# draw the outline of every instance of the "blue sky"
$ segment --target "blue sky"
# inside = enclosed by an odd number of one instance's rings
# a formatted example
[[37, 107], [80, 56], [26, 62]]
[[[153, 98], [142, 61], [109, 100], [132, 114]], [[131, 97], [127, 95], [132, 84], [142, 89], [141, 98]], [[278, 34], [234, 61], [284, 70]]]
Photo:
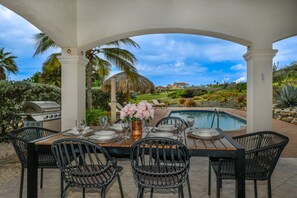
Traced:
[[[161, 85], [165, 86], [176, 82], [185, 82], [191, 85], [197, 85], [213, 83], [215, 81], [220, 82], [237, 82], [246, 80], [246, 64], [242, 56], [246, 51], [246, 47], [238, 44], [223, 40], [210, 37], [186, 34], [152, 34], [133, 37], [132, 38], [140, 45], [141, 49], [127, 48], [137, 57], [138, 61], [136, 66], [140, 74], [145, 76], [151, 80], [156, 86]], [[18, 57], [16, 60], [19, 70], [18, 74], [9, 76], [9, 80], [19, 80], [29, 78], [36, 72], [41, 70], [42, 64], [46, 59], [54, 50], [49, 51], [42, 55], [37, 56], [33, 58], [33, 54], [35, 50], [34, 35], [40, 31], [35, 27], [18, 15], [0, 5], [0, 48], [4, 47], [6, 52], [11, 52]], [[296, 36], [274, 43], [274, 48], [279, 50], [273, 61], [278, 62], [281, 67], [297, 60], [297, 36]], [[112, 74], [119, 72], [116, 68], [112, 68]]]

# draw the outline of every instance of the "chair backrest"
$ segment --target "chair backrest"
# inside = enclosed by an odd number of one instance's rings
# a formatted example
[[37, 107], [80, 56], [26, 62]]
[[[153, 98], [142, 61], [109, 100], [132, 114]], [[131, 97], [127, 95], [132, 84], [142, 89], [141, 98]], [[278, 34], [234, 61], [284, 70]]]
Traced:
[[123, 109], [122, 105], [120, 103], [116, 103], [116, 106], [119, 110]]
[[[118, 103], [116, 103], [116, 112], [120, 112], [122, 108], [119, 108]], [[111, 109], [111, 103], [108, 103], [108, 104]]]
[[269, 178], [273, 172], [273, 171], [282, 152], [289, 140], [289, 138], [285, 136], [275, 132], [269, 131], [261, 131], [263, 132], [258, 132], [240, 136], [234, 137], [234, 139], [246, 149], [246, 177], [249, 177], [250, 174], [259, 178]]
[[52, 145], [52, 152], [57, 162], [57, 166], [61, 171], [63, 176], [66, 183], [72, 187], [77, 187], [94, 188], [98, 187], [100, 188], [110, 183], [115, 176], [117, 172], [115, 164], [112, 160], [107, 150], [100, 146], [89, 141], [81, 139], [73, 138], [66, 138], [55, 141]]
[[151, 101], [153, 102], [153, 103], [157, 105], [161, 103], [157, 102], [159, 101], [155, 99]]
[[56, 131], [39, 127], [23, 127], [25, 128], [20, 128], [12, 131], [7, 134], [8, 139], [12, 142], [13, 145], [19, 159], [23, 168], [27, 167], [28, 149], [28, 143], [32, 141], [58, 133], [58, 131]]
[[189, 168], [190, 160], [189, 152], [185, 146], [181, 143], [173, 139], [168, 138], [148, 137], [150, 138], [145, 138], [138, 141], [133, 145], [130, 155], [131, 164], [134, 177], [137, 183], [143, 187], [156, 188], [173, 188], [177, 187], [181, 185], [185, 182], [188, 177]]
[[182, 118], [176, 117], [166, 117], [161, 119], [157, 122], [156, 127], [157, 127], [164, 124], [168, 124], [175, 125], [176, 127], [176, 123], [180, 122], [184, 124], [183, 125], [184, 127], [188, 127], [187, 121], [186, 123]]

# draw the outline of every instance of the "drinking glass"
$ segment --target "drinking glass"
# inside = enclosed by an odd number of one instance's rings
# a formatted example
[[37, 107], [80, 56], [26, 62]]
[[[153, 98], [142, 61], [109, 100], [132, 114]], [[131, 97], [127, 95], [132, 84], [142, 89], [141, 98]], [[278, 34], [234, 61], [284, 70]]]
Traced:
[[124, 137], [125, 139], [129, 139], [130, 138], [129, 133], [130, 127], [130, 123], [127, 121], [122, 121], [121, 125], [122, 123], [122, 128], [124, 133]]
[[192, 131], [192, 128], [194, 124], [195, 120], [194, 116], [188, 116], [187, 118], [187, 122], [190, 128], [190, 131]]
[[76, 125], [76, 129], [79, 133], [79, 138], [83, 138], [83, 134], [82, 134], [85, 128], [86, 124], [85, 120], [78, 120], [80, 121], [76, 120], [75, 127]]
[[107, 116], [100, 116], [99, 118], [99, 122], [100, 126], [104, 129], [106, 127], [107, 123]]
[[177, 128], [177, 139], [179, 139], [183, 130], [183, 122], [179, 120], [177, 120], [175, 124], [175, 125]]

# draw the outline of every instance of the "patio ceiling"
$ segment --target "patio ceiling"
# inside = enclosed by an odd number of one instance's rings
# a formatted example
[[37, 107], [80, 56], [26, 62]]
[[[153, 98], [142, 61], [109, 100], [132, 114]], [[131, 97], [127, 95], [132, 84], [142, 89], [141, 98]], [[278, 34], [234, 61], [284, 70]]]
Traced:
[[218, 1], [200, 0], [149, 0], [124, 0], [107, 1], [103, 0], [90, 0], [86, 1], [74, 0], [25, 0], [0, 0], [0, 3], [26, 19], [54, 40], [62, 49], [62, 55], [60, 59], [62, 66], [62, 130], [72, 127], [75, 120], [83, 118], [85, 114], [85, 94], [80, 94], [85, 91], [85, 66], [87, 61], [84, 57], [84, 51], [101, 44], [130, 36], [154, 33], [185, 33], [206, 35], [228, 40], [247, 46], [247, 52], [245, 56], [247, 63], [247, 80], [248, 84], [247, 113], [248, 132], [272, 129], [272, 59], [277, 51], [272, 49], [272, 42], [297, 34], [297, 26], [295, 20], [297, 16], [297, 0], [248, 0], [222, 0]]

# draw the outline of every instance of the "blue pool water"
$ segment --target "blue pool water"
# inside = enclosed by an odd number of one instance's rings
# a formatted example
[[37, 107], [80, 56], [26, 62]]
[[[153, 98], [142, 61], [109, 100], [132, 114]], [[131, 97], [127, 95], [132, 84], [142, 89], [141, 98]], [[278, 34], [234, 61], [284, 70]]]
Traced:
[[[210, 128], [213, 118], [214, 113], [213, 111], [203, 110], [185, 110], [181, 111], [171, 111], [171, 112], [169, 116], [179, 117], [185, 120], [186, 121], [187, 116], [194, 116], [195, 118], [195, 122], [194, 127], [197, 128]], [[223, 130], [229, 131], [232, 130], [237, 130], [246, 125], [246, 121], [242, 119], [229, 114], [224, 112], [220, 112], [219, 124], [219, 128]], [[217, 117], [215, 117], [213, 126], [216, 128], [217, 126]]]

